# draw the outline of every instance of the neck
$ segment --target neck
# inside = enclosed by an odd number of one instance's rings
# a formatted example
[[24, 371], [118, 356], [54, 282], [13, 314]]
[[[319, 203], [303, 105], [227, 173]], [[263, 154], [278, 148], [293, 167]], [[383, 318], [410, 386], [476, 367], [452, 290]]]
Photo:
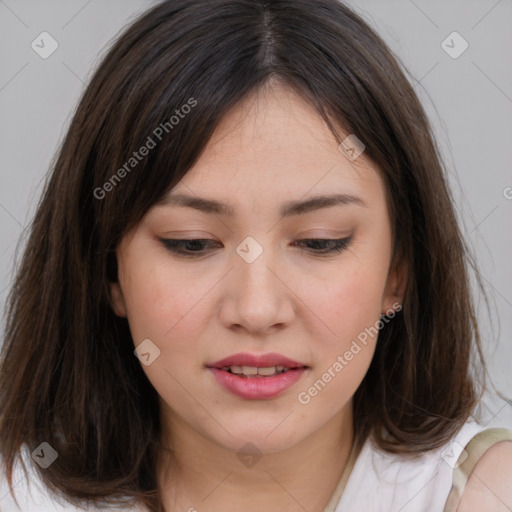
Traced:
[[168, 452], [164, 452], [158, 464], [158, 479], [166, 511], [215, 512], [230, 510], [243, 510], [247, 512], [282, 510], [293, 512], [323, 512], [333, 493], [347, 463], [353, 440], [352, 411], [350, 403], [318, 430], [288, 449], [272, 453], [263, 453], [259, 459], [241, 459], [235, 451], [222, 446], [193, 429], [175, 416], [168, 414], [165, 431], [173, 433], [162, 437], [173, 454], [172, 460]]

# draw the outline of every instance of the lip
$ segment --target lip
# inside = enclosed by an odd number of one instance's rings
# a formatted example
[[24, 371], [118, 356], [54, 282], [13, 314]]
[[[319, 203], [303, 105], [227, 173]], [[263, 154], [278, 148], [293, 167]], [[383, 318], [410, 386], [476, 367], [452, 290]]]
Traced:
[[278, 353], [255, 354], [245, 353], [237, 353], [215, 362], [207, 365], [208, 368], [216, 368], [220, 369], [226, 366], [243, 366], [264, 367], [268, 367], [281, 365], [290, 368], [308, 367], [305, 364], [292, 360]]
[[[207, 365], [207, 369], [212, 373], [216, 380], [224, 389], [241, 398], [251, 400], [271, 399], [283, 393], [296, 383], [308, 368], [308, 366], [277, 353], [256, 354], [244, 353], [237, 353]], [[227, 366], [246, 366], [259, 367], [284, 366], [290, 369], [280, 374], [268, 377], [251, 377], [235, 375], [223, 370]]]
[[241, 377], [218, 368], [212, 367], [208, 367], [208, 369], [223, 388], [238, 397], [249, 400], [260, 400], [273, 398], [283, 393], [296, 383], [302, 376], [306, 370], [306, 367], [295, 368], [284, 373], [269, 377]]

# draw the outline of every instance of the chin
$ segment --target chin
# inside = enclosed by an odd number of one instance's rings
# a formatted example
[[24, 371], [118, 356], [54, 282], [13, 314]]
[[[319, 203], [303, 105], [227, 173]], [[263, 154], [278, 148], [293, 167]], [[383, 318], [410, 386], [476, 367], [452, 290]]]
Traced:
[[247, 424], [234, 428], [229, 429], [231, 436], [223, 431], [222, 437], [215, 436], [215, 442], [230, 450], [237, 453], [245, 451], [267, 454], [280, 452], [289, 449], [302, 440], [304, 436], [297, 432], [292, 433], [284, 428], [275, 428], [275, 430], [266, 427], [264, 429], [260, 424], [256, 423], [249, 428]]

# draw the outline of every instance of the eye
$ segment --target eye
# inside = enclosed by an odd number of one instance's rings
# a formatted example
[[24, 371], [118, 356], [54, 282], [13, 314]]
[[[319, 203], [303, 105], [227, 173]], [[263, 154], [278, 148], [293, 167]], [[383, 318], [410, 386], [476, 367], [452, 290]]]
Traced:
[[350, 244], [352, 240], [352, 236], [344, 238], [338, 239], [304, 239], [297, 242], [300, 244], [305, 244], [313, 252], [319, 254], [326, 254], [337, 253], [342, 251], [346, 249]]
[[[209, 239], [160, 239], [162, 243], [167, 249], [176, 254], [192, 258], [202, 256], [208, 252], [207, 245], [211, 246], [220, 245], [216, 242]], [[352, 240], [352, 236], [339, 239], [304, 239], [294, 243], [300, 246], [306, 246], [305, 250], [319, 255], [326, 254], [338, 253], [348, 248]]]
[[210, 242], [214, 242], [213, 240], [207, 239], [160, 239], [164, 246], [172, 252], [176, 254], [194, 258], [204, 255], [206, 253], [205, 246]]

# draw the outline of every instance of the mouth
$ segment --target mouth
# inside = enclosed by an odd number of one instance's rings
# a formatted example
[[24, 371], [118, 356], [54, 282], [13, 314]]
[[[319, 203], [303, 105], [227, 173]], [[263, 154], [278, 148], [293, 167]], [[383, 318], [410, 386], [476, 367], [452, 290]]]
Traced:
[[225, 366], [218, 369], [220, 369], [231, 374], [244, 378], [266, 378], [271, 377], [299, 369], [300, 368], [305, 368], [304, 366], [294, 367], [287, 367], [282, 365], [262, 367], [252, 366], [240, 366], [235, 365], [231, 366]]
[[252, 376], [259, 375], [264, 376], [271, 375], [296, 368], [308, 367], [304, 364], [277, 353], [256, 354], [246, 353], [237, 353], [207, 365], [207, 367], [221, 369], [236, 374], [243, 374], [247, 376]]
[[224, 389], [241, 398], [254, 400], [274, 398], [288, 389], [297, 382], [309, 367], [279, 354], [254, 355], [248, 354], [236, 354], [206, 366]]

